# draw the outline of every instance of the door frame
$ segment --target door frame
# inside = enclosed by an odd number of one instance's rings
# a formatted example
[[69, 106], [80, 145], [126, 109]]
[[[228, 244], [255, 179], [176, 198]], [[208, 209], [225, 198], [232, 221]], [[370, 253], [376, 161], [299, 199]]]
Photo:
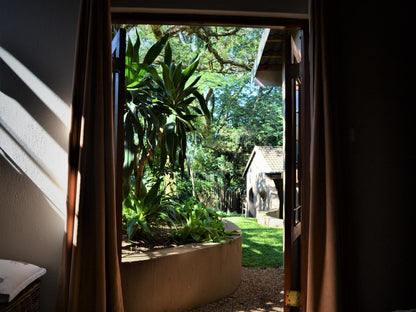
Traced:
[[[129, 12], [127, 7], [124, 12], [118, 8], [111, 13], [112, 24], [153, 24], [176, 25], [207, 25], [264, 28], [275, 28], [291, 30], [303, 30], [302, 43], [302, 74], [302, 86], [301, 95], [305, 113], [302, 122], [304, 126], [301, 131], [304, 139], [300, 148], [305, 158], [309, 159], [311, 128], [310, 85], [311, 78], [309, 67], [309, 23], [308, 19], [304, 19], [249, 15], [241, 16], [236, 11], [236, 15], [223, 15], [205, 14], [202, 10], [198, 13], [182, 14], [164, 13], [162, 8], [159, 13], [137, 12]], [[302, 307], [306, 306], [307, 269], [309, 210], [309, 161], [303, 161], [301, 170], [303, 176], [302, 189], [303, 187], [302, 198], [303, 207], [301, 214], [302, 223], [301, 236], [301, 255], [300, 272], [298, 272], [301, 278], [300, 285], [302, 295]], [[122, 211], [122, 207], [118, 203], [117, 210], [118, 223], [120, 223]], [[122, 175], [122, 172], [117, 172], [118, 176]], [[116, 189], [121, 190], [120, 186]], [[284, 311], [288, 311], [286, 307]]]
[[310, 164], [311, 114], [309, 98], [309, 80], [305, 79], [309, 73], [308, 56], [304, 47], [308, 45], [308, 37], [304, 38], [304, 31], [302, 35], [300, 53], [292, 34], [288, 32], [285, 42], [285, 73], [284, 85], [285, 95], [284, 104], [285, 112], [284, 116], [285, 124], [284, 142], [285, 158], [284, 187], [284, 196], [285, 200], [284, 209], [284, 266], [285, 312], [300, 311], [306, 306], [306, 299], [308, 252], [308, 240], [310, 191], [309, 187], [310, 171]]

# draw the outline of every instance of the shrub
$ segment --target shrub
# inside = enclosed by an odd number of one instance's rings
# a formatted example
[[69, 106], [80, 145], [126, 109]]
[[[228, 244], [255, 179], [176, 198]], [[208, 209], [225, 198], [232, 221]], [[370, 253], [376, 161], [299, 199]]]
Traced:
[[237, 233], [234, 231], [226, 231], [220, 215], [215, 210], [204, 207], [202, 203], [198, 201], [195, 197], [191, 197], [179, 206], [178, 212], [181, 217], [182, 221], [180, 225], [173, 233], [173, 237], [176, 242], [181, 244], [193, 242], [215, 242], [226, 241]]
[[163, 186], [161, 189], [161, 180], [157, 180], [151, 187], [149, 191], [145, 189], [141, 194], [140, 199], [136, 197], [133, 186], [130, 191], [123, 201], [123, 220], [124, 230], [130, 240], [135, 237], [142, 237], [146, 234], [151, 234], [155, 228], [166, 227], [171, 227], [176, 223], [179, 216], [177, 212], [177, 203], [166, 195]]
[[163, 232], [165, 238], [178, 244], [227, 241], [234, 235], [236, 235], [236, 231], [226, 231], [222, 219], [217, 211], [205, 207], [194, 196], [181, 203], [158, 190], [160, 186], [156, 182], [142, 200], [137, 199], [133, 191], [124, 199], [123, 216], [124, 231], [127, 235], [129, 240], [133, 239], [143, 241], [155, 239], [153, 234], [159, 235]]

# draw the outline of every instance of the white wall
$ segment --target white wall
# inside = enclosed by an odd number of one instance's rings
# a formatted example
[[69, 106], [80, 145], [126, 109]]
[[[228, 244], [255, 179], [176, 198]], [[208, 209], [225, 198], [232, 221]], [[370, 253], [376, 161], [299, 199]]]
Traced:
[[0, 258], [20, 260], [36, 264], [48, 270], [41, 283], [41, 311], [54, 311], [62, 243], [65, 225], [65, 210], [67, 175], [67, 152], [74, 53], [79, 1], [40, 1], [19, 0], [15, 1], [2, 1], [0, 5], [0, 196]]

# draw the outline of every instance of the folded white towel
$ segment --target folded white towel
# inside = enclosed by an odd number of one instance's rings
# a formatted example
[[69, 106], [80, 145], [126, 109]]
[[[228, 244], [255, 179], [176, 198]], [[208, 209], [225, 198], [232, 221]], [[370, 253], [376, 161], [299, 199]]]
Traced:
[[31, 283], [42, 276], [46, 273], [46, 269], [32, 264], [17, 261], [0, 259], [0, 302], [10, 302], [15, 297], [25, 288]]

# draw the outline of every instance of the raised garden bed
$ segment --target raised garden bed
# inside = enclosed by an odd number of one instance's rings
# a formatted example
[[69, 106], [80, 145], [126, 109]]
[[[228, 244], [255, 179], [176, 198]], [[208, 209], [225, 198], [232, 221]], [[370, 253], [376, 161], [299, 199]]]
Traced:
[[124, 304], [125, 311], [143, 311], [147, 312], [158, 311], [182, 311], [203, 305], [229, 295], [238, 288], [241, 278], [241, 255], [242, 241], [241, 230], [234, 224], [225, 220], [226, 230], [237, 230], [239, 234], [235, 236], [229, 241], [221, 243], [203, 243], [182, 245], [175, 247], [136, 253], [127, 255], [122, 258], [121, 270]]

